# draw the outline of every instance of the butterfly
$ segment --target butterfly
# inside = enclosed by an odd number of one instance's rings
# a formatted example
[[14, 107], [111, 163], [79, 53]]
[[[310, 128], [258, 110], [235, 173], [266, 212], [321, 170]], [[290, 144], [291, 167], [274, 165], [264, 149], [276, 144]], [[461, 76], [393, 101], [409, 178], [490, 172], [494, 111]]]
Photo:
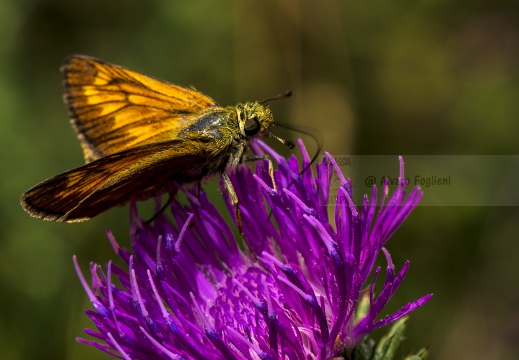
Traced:
[[[263, 157], [247, 157], [246, 152], [252, 139], [271, 136], [290, 146], [291, 142], [279, 138], [269, 133], [275, 121], [270, 110], [263, 102], [248, 102], [222, 108], [211, 98], [195, 90], [164, 82], [128, 69], [83, 55], [74, 55], [67, 58], [62, 68], [65, 90], [64, 99], [69, 111], [72, 125], [76, 132], [84, 153], [86, 164], [48, 179], [32, 187], [21, 196], [21, 206], [33, 217], [62, 222], [77, 222], [87, 220], [115, 206], [124, 204], [133, 199], [143, 200], [168, 192], [173, 195], [176, 191], [176, 184], [196, 183], [220, 175], [235, 207], [238, 226], [241, 227], [238, 199], [226, 171], [249, 160], [256, 160]], [[275, 98], [289, 96], [285, 94]]]

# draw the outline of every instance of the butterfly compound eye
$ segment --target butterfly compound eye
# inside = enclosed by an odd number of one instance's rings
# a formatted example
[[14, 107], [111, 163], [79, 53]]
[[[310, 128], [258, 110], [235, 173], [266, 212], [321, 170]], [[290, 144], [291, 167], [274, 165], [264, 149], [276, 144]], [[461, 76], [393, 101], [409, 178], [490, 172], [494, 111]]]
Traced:
[[259, 131], [261, 127], [259, 122], [256, 117], [251, 117], [253, 118], [248, 118], [245, 122], [244, 127], [244, 131], [246, 136], [252, 136], [256, 135]]

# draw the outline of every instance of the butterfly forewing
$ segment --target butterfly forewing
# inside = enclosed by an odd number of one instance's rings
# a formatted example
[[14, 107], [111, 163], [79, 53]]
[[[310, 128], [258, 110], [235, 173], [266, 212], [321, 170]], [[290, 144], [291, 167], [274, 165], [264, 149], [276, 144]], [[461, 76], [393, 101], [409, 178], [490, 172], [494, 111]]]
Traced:
[[155, 79], [125, 68], [110, 64], [85, 56], [70, 56], [62, 67], [66, 91], [65, 101], [69, 109], [72, 123], [81, 142], [87, 162], [134, 147], [174, 139], [182, 129], [197, 121], [206, 111], [215, 110], [218, 106], [211, 98], [199, 92]]

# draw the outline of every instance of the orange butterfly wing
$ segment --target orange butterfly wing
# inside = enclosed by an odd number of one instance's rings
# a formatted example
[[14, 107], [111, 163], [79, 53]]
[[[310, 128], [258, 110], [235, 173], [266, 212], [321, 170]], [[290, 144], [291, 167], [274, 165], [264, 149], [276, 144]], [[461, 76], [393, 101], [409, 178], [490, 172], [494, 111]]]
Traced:
[[33, 216], [49, 220], [64, 222], [74, 222], [86, 220], [117, 205], [122, 205], [133, 198], [144, 199], [172, 189], [173, 182], [182, 183], [197, 181], [206, 176], [213, 174], [216, 169], [222, 171], [227, 163], [227, 157], [222, 157], [221, 152], [228, 152], [231, 146], [230, 138], [215, 139], [208, 137], [198, 137], [194, 139], [175, 139], [170, 141], [148, 144], [112, 154], [44, 181], [30, 189], [22, 195], [21, 202], [24, 209]]
[[87, 56], [76, 55], [68, 58], [62, 68], [66, 92], [64, 97], [70, 113], [71, 121], [81, 143], [87, 163], [105, 156], [117, 153], [133, 147], [174, 139], [182, 129], [194, 123], [204, 113], [215, 110], [218, 106], [213, 99], [197, 91], [164, 82], [125, 68], [107, 63]]

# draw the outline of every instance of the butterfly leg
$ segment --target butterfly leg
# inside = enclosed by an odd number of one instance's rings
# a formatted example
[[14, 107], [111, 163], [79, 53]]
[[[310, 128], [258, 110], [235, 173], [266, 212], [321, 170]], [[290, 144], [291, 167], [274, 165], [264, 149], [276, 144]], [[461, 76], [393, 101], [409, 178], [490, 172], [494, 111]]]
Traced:
[[[276, 180], [275, 182], [274, 173], [274, 168], [271, 156], [269, 155], [261, 155], [263, 156], [259, 156], [249, 157], [244, 160], [246, 162], [250, 162], [262, 160], [267, 160], [268, 162], [268, 167], [269, 177], [271, 178], [272, 184], [272, 189], [273, 189], [275, 193], [277, 193]], [[272, 210], [270, 210], [268, 216], [266, 220], [266, 222], [270, 222], [272, 217]], [[262, 238], [266, 238], [266, 228], [264, 228]]]
[[246, 237], [244, 233], [243, 225], [242, 220], [241, 211], [239, 208], [239, 201], [237, 195], [230, 179], [226, 173], [222, 173], [222, 178], [224, 182], [225, 187], [228, 193], [232, 203], [235, 209], [236, 221], [238, 230], [249, 250], [253, 257], [256, 258], [256, 255]]
[[151, 218], [146, 221], [143, 225], [147, 225], [149, 224], [156, 219], [159, 215], [163, 213], [172, 202], [176, 195], [178, 191], [178, 188], [174, 188], [170, 190], [168, 198], [166, 202]]
[[225, 187], [228, 193], [232, 203], [235, 208], [237, 226], [239, 231], [242, 236], [244, 236], [242, 220], [241, 219], [241, 212], [239, 209], [239, 201], [237, 195], [230, 179], [227, 174], [224, 172], [222, 174], [222, 178], [224, 182]]
[[271, 178], [272, 182], [272, 186], [273, 190], [277, 193], [276, 182], [275, 183], [274, 173], [274, 169], [272, 159], [270, 155], [260, 155], [262, 156], [257, 156], [245, 158], [244, 162], [253, 162], [261, 160], [267, 160], [268, 162], [268, 167], [269, 177]]

